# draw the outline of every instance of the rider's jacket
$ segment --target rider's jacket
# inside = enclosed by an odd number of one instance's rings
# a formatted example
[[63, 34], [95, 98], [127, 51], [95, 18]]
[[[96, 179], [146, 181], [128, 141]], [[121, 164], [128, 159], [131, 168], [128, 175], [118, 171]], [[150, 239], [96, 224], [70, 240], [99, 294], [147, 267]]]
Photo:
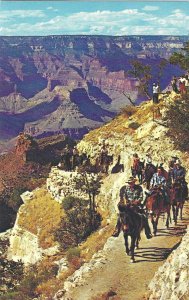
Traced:
[[159, 186], [166, 187], [167, 183], [166, 184], [166, 180], [164, 176], [158, 175], [158, 173], [155, 173], [152, 177], [150, 183], [150, 188], [152, 188], [156, 186]]
[[132, 169], [137, 170], [139, 166], [140, 160], [139, 158], [134, 158], [133, 160]]
[[143, 191], [141, 186], [139, 185], [134, 185], [132, 189], [129, 185], [126, 185], [124, 186], [120, 189], [120, 200], [122, 201], [126, 200], [130, 201], [137, 200], [142, 201], [143, 199]]
[[172, 174], [172, 176], [174, 181], [178, 179], [183, 179], [184, 181], [186, 172], [185, 169], [182, 167], [178, 167], [180, 168], [174, 168]]

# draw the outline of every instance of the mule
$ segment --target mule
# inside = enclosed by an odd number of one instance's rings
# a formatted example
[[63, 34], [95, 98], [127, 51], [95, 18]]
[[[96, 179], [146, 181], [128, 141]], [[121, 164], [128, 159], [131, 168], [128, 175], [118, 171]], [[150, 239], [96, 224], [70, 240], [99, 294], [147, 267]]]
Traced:
[[133, 177], [136, 177], [137, 175], [140, 184], [142, 184], [143, 179], [144, 163], [145, 162], [139, 161], [136, 165], [135, 167], [131, 167], [131, 172]]
[[150, 216], [151, 221], [153, 228], [153, 232], [156, 236], [158, 223], [159, 218], [162, 213], [166, 213], [167, 214], [166, 223], [166, 227], [169, 228], [169, 221], [171, 221], [170, 214], [171, 204], [167, 202], [166, 204], [165, 201], [164, 197], [160, 188], [158, 188], [153, 190], [151, 195], [147, 195], [145, 202], [146, 207], [148, 212]]
[[153, 164], [149, 163], [151, 164], [147, 164], [144, 170], [144, 180], [146, 183], [146, 188], [149, 189], [150, 185], [151, 177], [152, 179], [153, 175], [157, 172], [157, 166], [156, 168]]
[[179, 209], [180, 211], [180, 218], [182, 221], [182, 214], [183, 208], [185, 201], [185, 199], [186, 197], [184, 188], [181, 182], [177, 181], [173, 183], [169, 191], [172, 208], [173, 214], [173, 219], [175, 224], [177, 224], [178, 214], [179, 216]]
[[102, 156], [100, 160], [98, 158], [96, 161], [96, 166], [97, 170], [99, 167], [99, 163], [100, 165], [100, 171], [103, 173], [109, 174], [108, 173], [109, 166], [113, 163], [113, 155], [110, 155], [106, 154]]
[[[135, 212], [128, 206], [124, 206], [120, 209], [119, 207], [120, 212], [120, 216], [121, 226], [122, 229], [125, 242], [126, 254], [131, 256], [131, 262], [135, 262], [134, 254], [135, 247], [135, 245], [137, 249], [139, 247], [140, 235], [144, 227], [143, 218], [143, 216]], [[131, 239], [131, 243], [129, 248], [128, 239], [129, 235]]]

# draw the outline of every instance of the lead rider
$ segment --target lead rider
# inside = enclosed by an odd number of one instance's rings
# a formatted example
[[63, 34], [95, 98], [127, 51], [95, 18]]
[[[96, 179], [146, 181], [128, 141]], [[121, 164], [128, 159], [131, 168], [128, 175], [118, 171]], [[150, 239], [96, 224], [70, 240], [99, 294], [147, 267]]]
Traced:
[[118, 237], [120, 233], [121, 229], [121, 225], [120, 214], [121, 213], [120, 209], [123, 205], [127, 206], [126, 205], [130, 206], [133, 211], [142, 215], [143, 219], [144, 226], [146, 238], [149, 239], [152, 237], [150, 229], [146, 215], [142, 207], [143, 195], [143, 191], [141, 186], [136, 184], [135, 185], [136, 179], [137, 178], [132, 177], [131, 176], [127, 182], [128, 184], [121, 187], [120, 192], [120, 201], [118, 205], [119, 210], [119, 214], [117, 222], [116, 227], [112, 235], [114, 237]]

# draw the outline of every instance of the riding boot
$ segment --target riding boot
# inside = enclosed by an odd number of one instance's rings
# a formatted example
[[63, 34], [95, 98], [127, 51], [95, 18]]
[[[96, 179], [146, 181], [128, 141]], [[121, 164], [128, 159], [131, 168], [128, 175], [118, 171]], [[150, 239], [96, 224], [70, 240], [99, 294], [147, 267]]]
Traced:
[[121, 229], [121, 222], [119, 216], [118, 218], [117, 223], [114, 231], [112, 235], [112, 237], [118, 237], [120, 233]]
[[147, 217], [144, 215], [143, 216], [144, 226], [145, 234], [147, 239], [151, 239], [152, 237], [151, 231], [149, 226]]

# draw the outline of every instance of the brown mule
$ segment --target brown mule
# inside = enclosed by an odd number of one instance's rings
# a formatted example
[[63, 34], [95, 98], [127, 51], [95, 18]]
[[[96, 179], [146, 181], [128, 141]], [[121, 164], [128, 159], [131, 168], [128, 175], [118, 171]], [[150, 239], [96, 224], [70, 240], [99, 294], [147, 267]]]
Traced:
[[185, 197], [184, 196], [182, 184], [178, 181], [174, 183], [173, 183], [169, 191], [170, 198], [173, 214], [173, 219], [175, 223], [176, 224], [177, 224], [177, 220], [179, 213], [179, 208], [180, 210], [180, 218], [182, 221], [182, 212], [185, 201]]
[[165, 200], [160, 189], [158, 188], [154, 190], [151, 195], [147, 196], [145, 203], [147, 210], [150, 215], [151, 222], [153, 226], [153, 232], [155, 236], [157, 232], [157, 230], [158, 222], [159, 218], [162, 213], [167, 213], [166, 225], [167, 229], [169, 227], [170, 215], [171, 204], [169, 203], [165, 203]]
[[[131, 255], [131, 262], [135, 262], [134, 253], [135, 245], [138, 249], [139, 244], [141, 231], [144, 229], [144, 221], [142, 215], [139, 214], [133, 211], [129, 206], [123, 205], [119, 207], [120, 213], [121, 228], [123, 232], [125, 243], [126, 251], [127, 255]], [[131, 244], [129, 249], [129, 247], [128, 240], [128, 236], [132, 237], [131, 238]]]

